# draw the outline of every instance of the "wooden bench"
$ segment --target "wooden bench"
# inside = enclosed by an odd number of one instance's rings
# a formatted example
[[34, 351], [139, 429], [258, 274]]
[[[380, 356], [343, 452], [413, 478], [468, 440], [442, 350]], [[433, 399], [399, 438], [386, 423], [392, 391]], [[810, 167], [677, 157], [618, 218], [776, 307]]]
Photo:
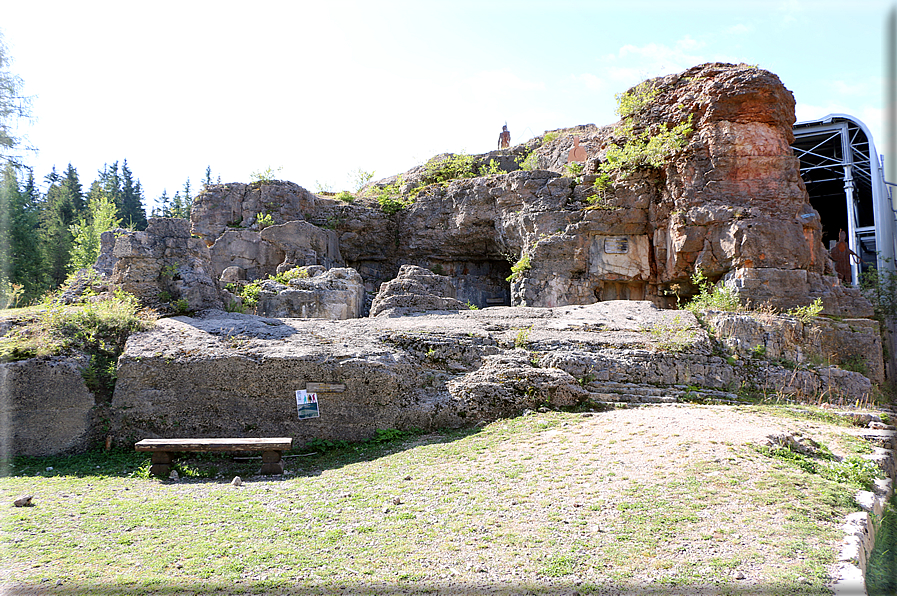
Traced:
[[264, 475], [283, 474], [282, 452], [291, 449], [292, 439], [286, 436], [278, 438], [210, 438], [188, 439], [144, 439], [135, 444], [135, 451], [151, 452], [152, 456], [151, 474], [168, 477], [174, 453], [184, 452], [262, 451], [262, 465], [260, 473]]

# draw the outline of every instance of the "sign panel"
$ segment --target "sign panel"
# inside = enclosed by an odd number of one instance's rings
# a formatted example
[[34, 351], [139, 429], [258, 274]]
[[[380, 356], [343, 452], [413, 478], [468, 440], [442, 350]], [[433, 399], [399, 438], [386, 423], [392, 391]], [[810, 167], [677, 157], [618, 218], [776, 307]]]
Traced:
[[604, 239], [604, 252], [608, 254], [624, 254], [629, 252], [629, 246], [628, 237], [610, 237]]
[[306, 385], [306, 391], [313, 393], [341, 393], [345, 391], [345, 384], [333, 384], [309, 382]]
[[296, 390], [296, 398], [298, 414], [299, 419], [315, 418], [320, 416], [319, 411], [317, 397], [317, 393], [308, 393], [307, 390]]

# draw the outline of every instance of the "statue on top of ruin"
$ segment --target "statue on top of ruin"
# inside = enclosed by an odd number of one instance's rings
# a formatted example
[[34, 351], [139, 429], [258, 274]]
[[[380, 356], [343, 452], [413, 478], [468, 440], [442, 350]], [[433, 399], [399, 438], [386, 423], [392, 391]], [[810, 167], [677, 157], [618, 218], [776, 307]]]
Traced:
[[499, 136], [498, 145], [498, 149], [505, 149], [510, 146], [511, 136], [506, 124], [502, 126], [502, 131]]

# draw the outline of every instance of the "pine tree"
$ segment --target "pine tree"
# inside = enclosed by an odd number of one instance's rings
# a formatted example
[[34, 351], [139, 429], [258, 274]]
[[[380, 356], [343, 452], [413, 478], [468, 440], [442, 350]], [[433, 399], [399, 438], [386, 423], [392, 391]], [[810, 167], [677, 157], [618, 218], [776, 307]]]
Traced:
[[8, 294], [7, 289], [13, 285], [20, 286], [26, 303], [38, 297], [45, 288], [41, 248], [37, 232], [39, 221], [39, 197], [32, 173], [29, 171], [24, 186], [19, 185], [17, 168], [10, 162], [6, 163], [0, 182], [0, 294]]
[[127, 160], [124, 160], [121, 170], [121, 174], [122, 186], [121, 190], [122, 198], [121, 207], [118, 213], [119, 218], [128, 226], [140, 230], [144, 230], [147, 225], [147, 219], [143, 204], [142, 192], [139, 181], [134, 180], [132, 173], [127, 164]]
[[211, 186], [212, 182], [211, 168], [209, 164], [206, 169], [204, 178], [202, 183], [203, 185], [203, 190], [207, 189]]
[[50, 288], [58, 287], [65, 281], [73, 243], [73, 237], [70, 228], [79, 218], [85, 215], [83, 207], [84, 202], [76, 169], [70, 163], [63, 176], [56, 174], [55, 169], [45, 178], [50, 184], [42, 207], [41, 218], [41, 242], [44, 248], [44, 265]]

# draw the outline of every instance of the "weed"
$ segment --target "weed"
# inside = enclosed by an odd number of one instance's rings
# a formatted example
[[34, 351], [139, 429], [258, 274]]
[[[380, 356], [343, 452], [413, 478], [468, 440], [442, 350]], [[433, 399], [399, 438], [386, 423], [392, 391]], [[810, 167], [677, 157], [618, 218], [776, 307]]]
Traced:
[[174, 279], [178, 273], [179, 269], [179, 263], [163, 266], [161, 269], [160, 275], [165, 278]]
[[695, 337], [695, 330], [686, 322], [679, 315], [675, 315], [669, 322], [664, 321], [642, 331], [648, 332], [657, 348], [663, 351], [674, 352], [680, 352], [686, 350], [691, 344]]
[[561, 136], [561, 131], [553, 131], [549, 132], [546, 132], [543, 136], [541, 144], [549, 143], [555, 140]]
[[773, 448], [765, 446], [758, 446], [754, 449], [764, 455], [782, 460], [794, 465], [809, 474], [816, 474], [826, 479], [871, 491], [875, 479], [882, 475], [882, 470], [872, 461], [855, 455], [849, 456], [839, 462], [824, 445], [820, 444], [818, 453], [813, 456], [795, 451], [788, 447]]
[[648, 81], [643, 81], [624, 93], [616, 94], [615, 98], [618, 103], [614, 112], [622, 118], [627, 118], [641, 110], [654, 100], [658, 94], [658, 90]]
[[250, 174], [251, 181], [255, 183], [268, 184], [275, 181], [275, 177], [282, 169], [282, 167], [278, 167], [274, 170], [269, 166], [264, 170], [255, 171]]
[[758, 345], [751, 349], [751, 353], [754, 358], [760, 359], [764, 359], [766, 352], [766, 345]]
[[710, 310], [727, 311], [736, 311], [742, 309], [737, 295], [732, 289], [722, 286], [713, 284], [699, 268], [692, 277], [691, 282], [699, 288], [699, 293], [686, 304], [684, 308], [693, 312]]
[[467, 306], [469, 310], [479, 310], [479, 307], [471, 302], [469, 299], [466, 303]]
[[[350, 178], [354, 189], [357, 193], [372, 180], [375, 174], [375, 171], [366, 171], [360, 168], [350, 173]], [[340, 195], [347, 194], [350, 193], [341, 193], [336, 197], [340, 200], [346, 200], [344, 199], [339, 199]]]
[[532, 327], [531, 325], [529, 328], [519, 329], [515, 337], [514, 344], [515, 348], [522, 349], [527, 349], [530, 339], [530, 334]]
[[274, 221], [272, 215], [269, 213], [263, 214], [259, 212], [256, 216], [256, 223], [258, 224], [259, 230], [263, 230], [267, 227], [274, 225]]
[[0, 339], [0, 361], [13, 361], [39, 356], [50, 356], [80, 351], [88, 354], [90, 359], [82, 374], [91, 390], [98, 391], [105, 396], [115, 385], [115, 365], [123, 350], [125, 342], [131, 333], [149, 328], [149, 321], [139, 317], [139, 302], [134, 296], [119, 290], [109, 299], [70, 307], [54, 300], [50, 302], [33, 323], [9, 332]]
[[333, 197], [339, 201], [347, 203], [351, 203], [355, 200], [355, 196], [351, 193], [347, 191], [342, 191]]
[[445, 183], [454, 179], [465, 178], [472, 178], [476, 176], [474, 169], [475, 157], [463, 153], [436, 157], [432, 158], [424, 165], [425, 178], [425, 184], [440, 183]]
[[801, 306], [790, 309], [785, 312], [786, 316], [791, 316], [796, 318], [803, 323], [807, 324], [813, 321], [820, 314], [823, 309], [823, 303], [821, 298], [816, 298], [809, 306]]
[[245, 313], [246, 309], [244, 305], [240, 301], [234, 300], [230, 300], [225, 308], [226, 312], [237, 313]]
[[403, 180], [400, 176], [394, 183], [385, 185], [370, 189], [381, 208], [382, 211], [388, 215], [392, 215], [408, 207], [413, 204], [413, 198], [403, 196], [402, 191]]
[[531, 260], [529, 255], [524, 253], [511, 268], [511, 275], [506, 278], [506, 281], [512, 281], [521, 278], [526, 270], [531, 269]]
[[479, 171], [479, 176], [491, 176], [500, 174], [504, 173], [499, 167], [498, 163], [494, 159], [490, 159], [488, 166], [480, 166]]
[[572, 178], [577, 178], [581, 175], [584, 168], [583, 164], [578, 162], [567, 163], [564, 169], [564, 176]]
[[517, 159], [517, 162], [521, 169], [525, 171], [532, 171], [538, 169], [538, 156], [534, 151], [525, 156]]
[[868, 376], [869, 372], [869, 369], [867, 361], [865, 357], [858, 354], [854, 354], [846, 357], [842, 357], [838, 366], [844, 370], [855, 372]]
[[867, 593], [871, 596], [881, 596], [897, 594], [897, 496], [892, 496], [889, 504], [882, 516], [880, 526], [875, 538], [875, 546], [868, 559], [865, 577]]
[[5, 277], [0, 276], [0, 309], [15, 308], [19, 300], [24, 294], [24, 286], [20, 284], [16, 284], [11, 282]]

